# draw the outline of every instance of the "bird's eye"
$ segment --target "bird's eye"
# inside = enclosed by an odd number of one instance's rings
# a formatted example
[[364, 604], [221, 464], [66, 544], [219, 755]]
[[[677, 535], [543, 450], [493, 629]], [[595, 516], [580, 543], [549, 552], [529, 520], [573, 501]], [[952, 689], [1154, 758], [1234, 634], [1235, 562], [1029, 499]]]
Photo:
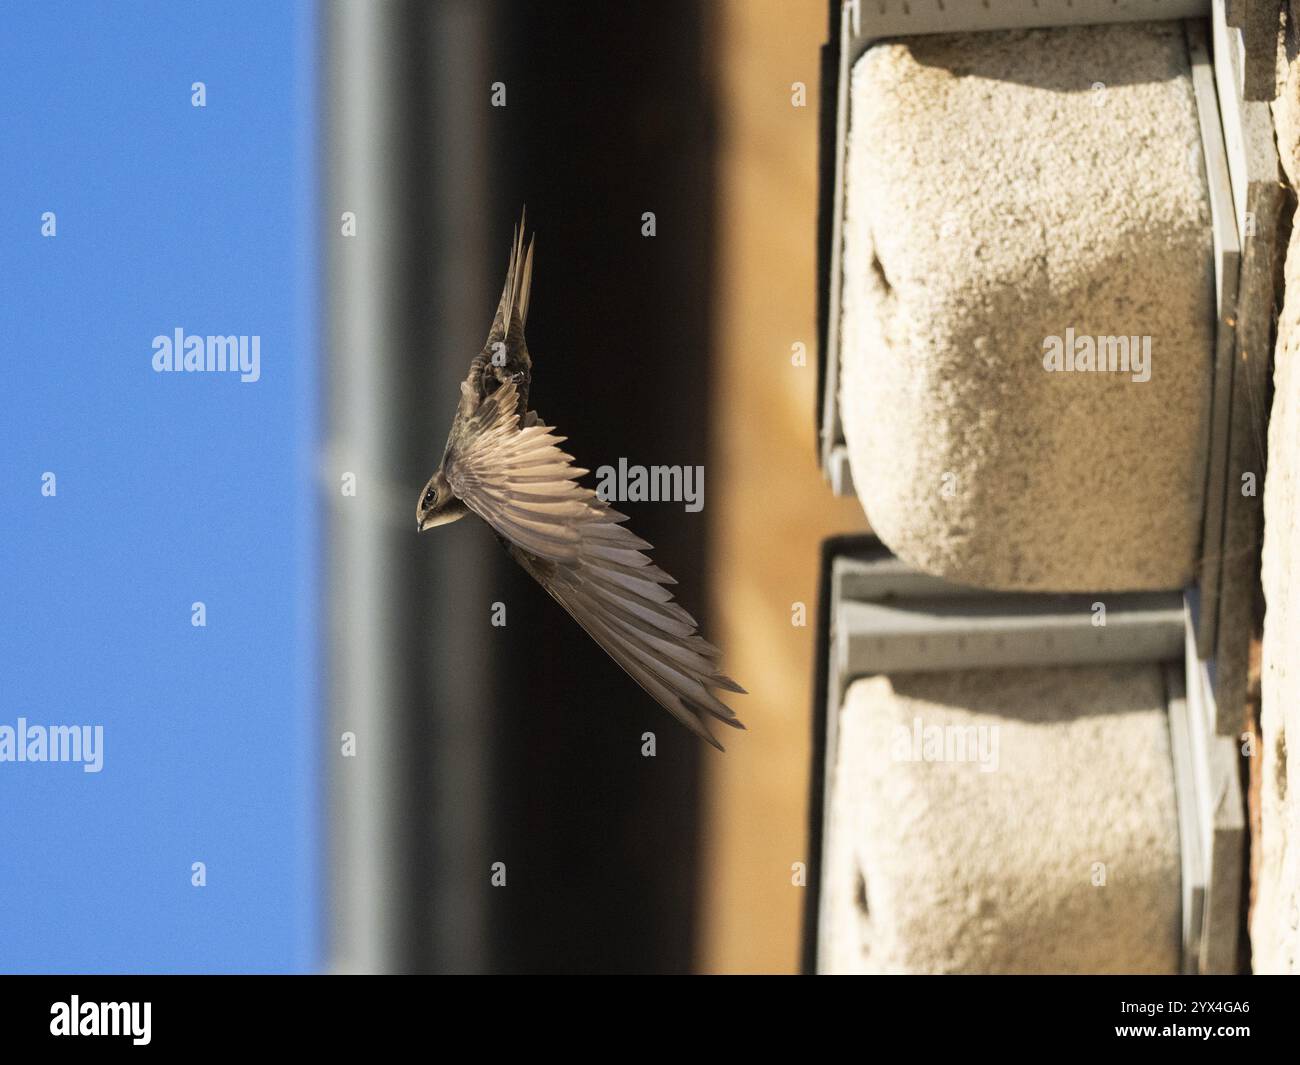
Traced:
[[434, 506], [437, 500], [437, 493], [435, 489], [431, 487], [426, 490], [424, 498], [424, 504], [426, 508]]

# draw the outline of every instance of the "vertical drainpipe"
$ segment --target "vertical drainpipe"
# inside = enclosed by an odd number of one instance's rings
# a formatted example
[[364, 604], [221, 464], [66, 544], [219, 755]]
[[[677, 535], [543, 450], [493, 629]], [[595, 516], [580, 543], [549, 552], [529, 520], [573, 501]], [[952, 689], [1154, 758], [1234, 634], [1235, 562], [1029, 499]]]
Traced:
[[[332, 730], [326, 750], [331, 766], [332, 879], [331, 936], [334, 967], [343, 971], [380, 972], [396, 970], [403, 889], [393, 880], [400, 865], [400, 780], [391, 770], [400, 750], [400, 720], [390, 710], [408, 699], [403, 676], [388, 666], [399, 618], [386, 607], [396, 572], [382, 509], [372, 506], [392, 466], [385, 426], [390, 385], [398, 370], [395, 361], [397, 323], [392, 312], [395, 264], [388, 250], [395, 223], [390, 174], [381, 165], [398, 144], [392, 82], [384, 59], [393, 37], [392, 8], [341, 0], [330, 4], [326, 26], [327, 194], [322, 213], [328, 229], [329, 403], [331, 445], [323, 478], [331, 501], [329, 668]], [[346, 209], [357, 216], [357, 236], [341, 236], [341, 218]], [[343, 732], [356, 735], [356, 756], [345, 760], [340, 752]], [[342, 496], [342, 477], [346, 472], [356, 476], [356, 498]]]
[[[413, 273], [420, 274], [420, 260], [439, 248], [431, 290], [415, 293], [415, 316], [424, 316], [413, 338], [415, 358], [424, 363], [425, 396], [433, 397], [433, 409], [424, 411], [414, 439], [421, 485], [440, 455], [468, 362], [484, 342], [505, 268], [505, 248], [489, 244], [490, 220], [512, 219], [516, 204], [500, 205], [494, 192], [489, 95], [495, 5], [476, 0], [428, 5], [414, 39], [422, 49], [424, 78], [414, 92], [417, 130], [410, 142], [421, 146], [416, 165], [417, 196], [432, 206], [430, 238], [411, 247]], [[488, 917], [489, 863], [508, 858], [491, 847], [493, 738], [509, 715], [499, 704], [498, 671], [507, 665], [492, 657], [496, 642], [488, 621], [494, 576], [515, 566], [477, 521], [456, 525], [458, 557], [445, 540], [420, 544], [434, 596], [422, 602], [426, 630], [439, 632], [428, 687], [435, 693], [434, 758], [425, 763], [425, 798], [440, 814], [432, 857], [431, 890], [420, 902], [433, 937], [428, 947], [439, 972], [491, 971], [503, 961], [493, 951]], [[434, 176], [438, 194], [426, 184]]]
[[[486, 745], [495, 708], [477, 629], [451, 622], [447, 604], [465, 604], [466, 616], [487, 619], [486, 573], [498, 563], [487, 540], [417, 537], [413, 520], [416, 492], [437, 462], [459, 380], [487, 325], [484, 233], [487, 136], [482, 113], [457, 99], [482, 78], [491, 6], [330, 0], [324, 21], [325, 199], [320, 218], [327, 247], [330, 445], [322, 474], [329, 505], [330, 730], [325, 747], [330, 778], [331, 958], [337, 972], [473, 971], [490, 965], [484, 902], [488, 879], [485, 844], [491, 787]], [[355, 733], [356, 756], [341, 757], [340, 736]], [[343, 472], [356, 474], [356, 497], [341, 495]], [[356, 214], [356, 236], [341, 236], [341, 215]]]

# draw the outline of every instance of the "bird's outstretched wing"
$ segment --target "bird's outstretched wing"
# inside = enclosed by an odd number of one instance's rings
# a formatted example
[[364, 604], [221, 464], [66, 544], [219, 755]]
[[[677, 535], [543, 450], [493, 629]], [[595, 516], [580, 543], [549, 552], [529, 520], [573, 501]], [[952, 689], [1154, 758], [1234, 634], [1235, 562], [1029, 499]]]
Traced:
[[584, 473], [558, 445], [565, 439], [540, 422], [520, 429], [513, 383], [507, 382], [480, 403], [449, 450], [444, 468], [451, 489], [463, 502], [511, 544], [511, 554], [617, 663], [667, 710], [713, 746], [723, 749], [703, 723], [710, 715], [733, 727], [744, 728], [734, 713], [712, 690], [745, 691], [718, 669], [719, 651], [698, 635], [695, 620], [675, 602], [665, 586], [676, 582], [642, 552], [652, 546], [622, 526], [627, 517], [611, 509], [590, 489], [576, 483]]

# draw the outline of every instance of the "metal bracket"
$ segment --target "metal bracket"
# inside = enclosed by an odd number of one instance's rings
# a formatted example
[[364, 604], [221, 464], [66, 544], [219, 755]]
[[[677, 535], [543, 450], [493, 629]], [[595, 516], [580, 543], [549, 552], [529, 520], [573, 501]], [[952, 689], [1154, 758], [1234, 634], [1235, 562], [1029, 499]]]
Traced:
[[[1202, 17], [1208, 13], [1209, 0], [846, 0], [855, 36], [870, 35], [876, 37], [1031, 28], [1139, 21], [1155, 21]], [[1237, 0], [1238, 6], [1244, 7], [1251, 0]]]
[[833, 562], [833, 661], [840, 678], [839, 695], [852, 679], [875, 673], [943, 671], [1003, 667], [1157, 661], [1180, 657], [1184, 646], [1184, 607], [1178, 592], [1089, 595], [994, 593], [956, 585], [913, 571], [882, 549], [877, 558], [843, 557]]
[[1193, 611], [1199, 656], [1208, 657], [1214, 649], [1223, 570], [1222, 561], [1226, 470], [1230, 421], [1235, 319], [1241, 259], [1241, 247], [1226, 146], [1222, 128], [1213, 67], [1207, 45], [1205, 24], [1199, 21], [1185, 23], [1194, 96], [1197, 104], [1211, 213], [1211, 224], [1215, 263], [1215, 300], [1216, 342], [1210, 388], [1210, 413], [1204, 437], [1206, 464], [1200, 564]]
[[[958, 586], [908, 568], [872, 536], [839, 542], [840, 550], [824, 559], [829, 610], [820, 642], [827, 672], [814, 740], [812, 853], [823, 854], [834, 786], [840, 705], [852, 681], [876, 673], [1081, 664], [1118, 661], [1164, 663], [1179, 824], [1182, 876], [1184, 972], [1204, 974], [1235, 971], [1244, 826], [1234, 740], [1214, 734], [1216, 715], [1207, 665], [1197, 655], [1190, 611], [1179, 592], [1051, 596], [992, 592]], [[816, 900], [809, 900], [806, 963], [813, 972], [829, 945], [821, 942], [819, 913], [825, 897], [819, 869]], [[1097, 602], [1106, 604], [1105, 626], [1093, 625]]]

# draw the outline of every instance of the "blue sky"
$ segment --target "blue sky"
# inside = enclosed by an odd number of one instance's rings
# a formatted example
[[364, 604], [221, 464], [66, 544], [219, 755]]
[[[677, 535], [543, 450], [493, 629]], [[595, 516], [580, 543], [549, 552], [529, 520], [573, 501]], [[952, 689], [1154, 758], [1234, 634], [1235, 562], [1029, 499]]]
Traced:
[[[322, 897], [317, 563], [321, 528], [316, 479], [318, 398], [314, 202], [314, 16], [309, 3], [42, 3], [6, 3], [0, 22], [0, 333], [4, 371], [0, 397], [0, 722], [104, 726], [104, 770], [92, 775], [77, 765], [0, 762], [0, 971], [282, 971], [314, 968], [319, 962]], [[154, 373], [152, 339], [178, 328], [188, 333], [260, 336], [261, 380], [242, 383], [236, 374]], [[193, 862], [206, 863], [207, 887], [191, 886]], [[43, 213], [55, 212], [57, 236], [41, 236]], [[206, 107], [191, 105], [195, 81], [206, 83]], [[195, 601], [206, 606], [207, 627], [191, 625]], [[46, 472], [56, 475], [57, 496], [41, 494]]]

